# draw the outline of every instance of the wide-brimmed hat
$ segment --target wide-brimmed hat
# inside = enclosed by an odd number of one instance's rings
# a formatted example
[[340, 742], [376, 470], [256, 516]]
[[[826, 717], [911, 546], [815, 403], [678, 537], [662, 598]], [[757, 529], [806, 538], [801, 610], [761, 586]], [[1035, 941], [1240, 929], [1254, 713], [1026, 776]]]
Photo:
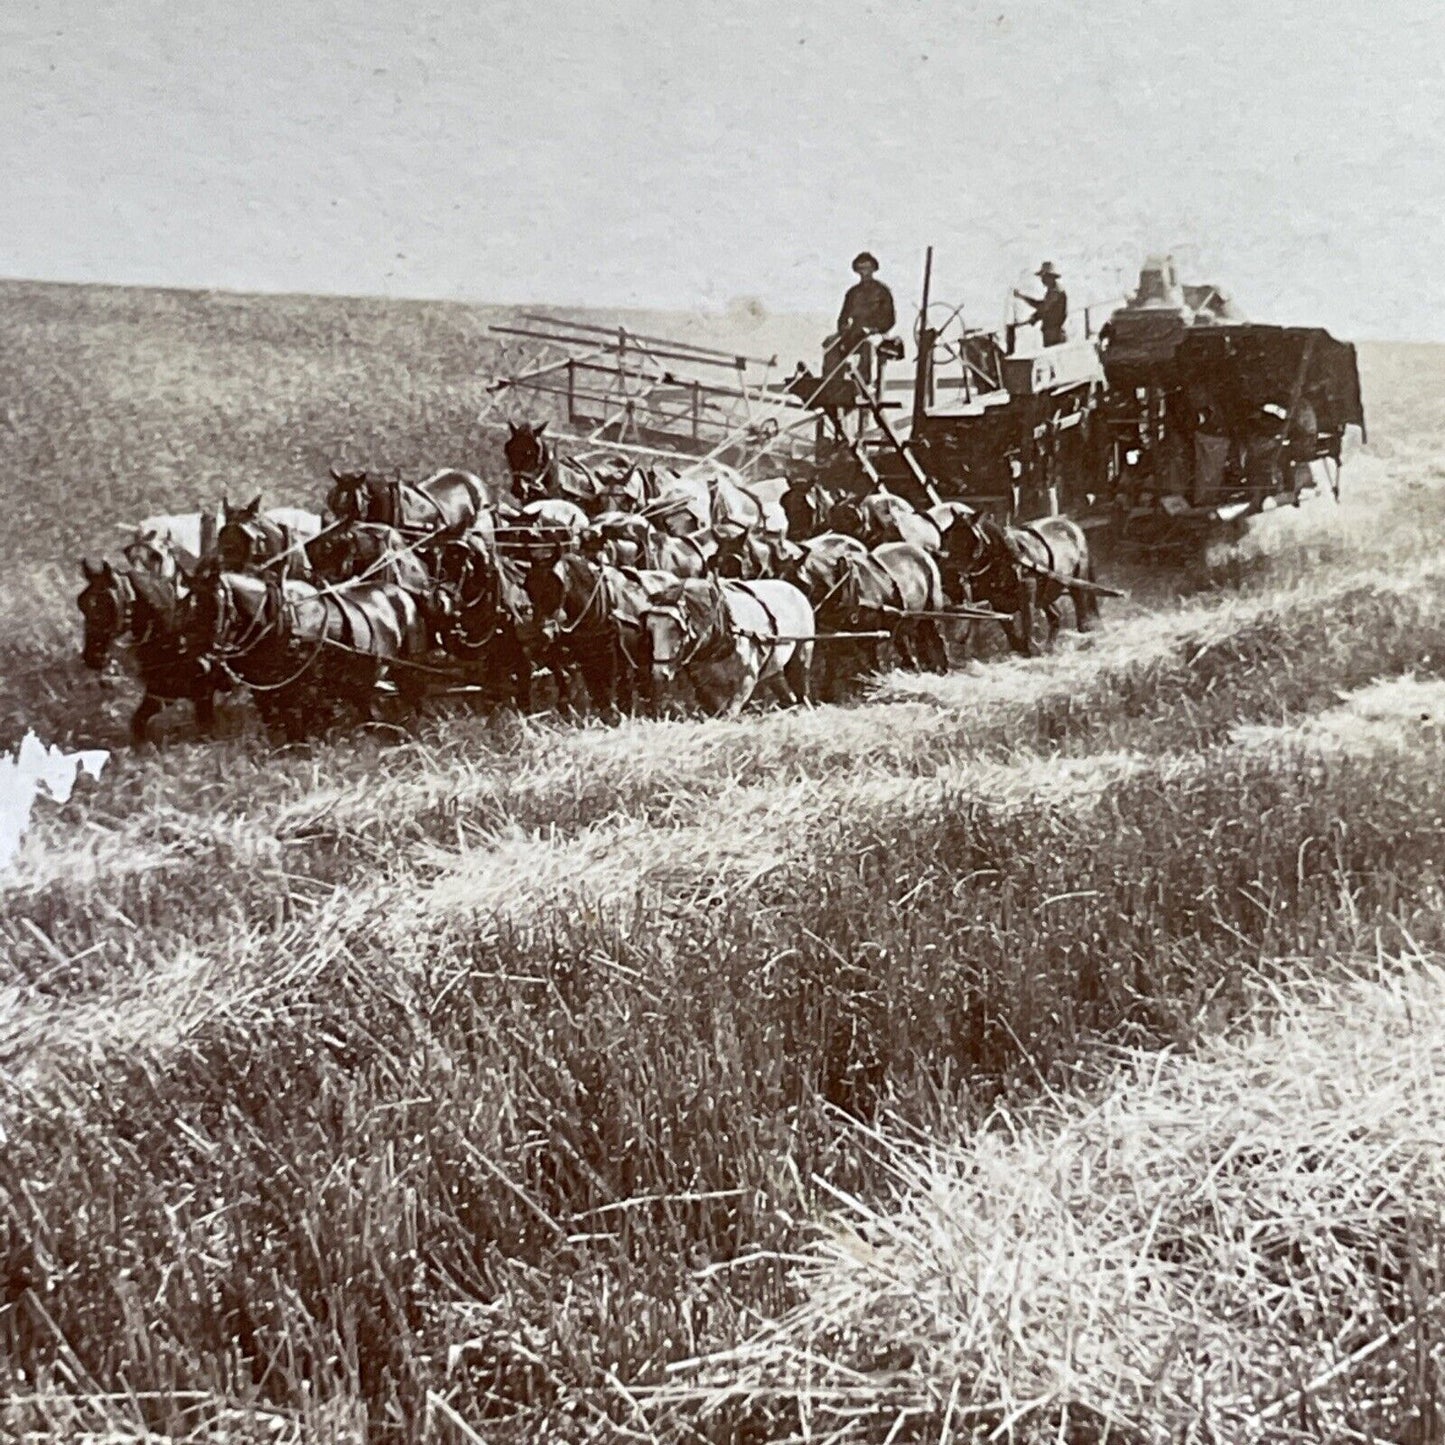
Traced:
[[1040, 279], [1061, 279], [1061, 274], [1051, 261], [1045, 261], [1036, 274]]
[[856, 255], [851, 264], [851, 269], [857, 270], [864, 264], [871, 265], [875, 270], [879, 269], [879, 263], [877, 259], [872, 253], [865, 251]]

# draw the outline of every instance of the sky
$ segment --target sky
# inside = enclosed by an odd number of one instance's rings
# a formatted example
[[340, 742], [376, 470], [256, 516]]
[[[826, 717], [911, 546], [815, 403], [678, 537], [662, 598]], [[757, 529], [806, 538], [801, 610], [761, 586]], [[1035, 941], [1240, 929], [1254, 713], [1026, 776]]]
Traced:
[[1148, 252], [1173, 250], [1187, 279], [1222, 284], [1255, 320], [1326, 325], [1340, 336], [1445, 340], [1445, 292], [1435, 275], [1445, 226], [1445, 8], [1435, 0], [1383, 0], [1347, 8], [1333, 0], [1034, 0], [614, 0], [452, 0], [0, 0], [0, 275], [118, 283], [717, 310], [753, 297], [771, 311], [836, 309], [856, 250], [873, 249], [902, 302], [916, 298], [926, 244], [936, 247], [935, 293], [990, 326], [1044, 258], [1060, 266], [1075, 308], [1122, 294]]

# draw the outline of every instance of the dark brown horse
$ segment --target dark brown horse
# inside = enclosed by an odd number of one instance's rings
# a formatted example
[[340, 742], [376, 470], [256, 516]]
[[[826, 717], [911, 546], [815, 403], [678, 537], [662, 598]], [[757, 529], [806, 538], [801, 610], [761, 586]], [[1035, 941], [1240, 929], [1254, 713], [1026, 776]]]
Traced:
[[471, 537], [448, 540], [434, 551], [440, 612], [444, 619], [438, 632], [445, 651], [460, 661], [478, 664], [486, 681], [503, 685], [507, 696], [519, 711], [530, 711], [533, 704], [533, 675], [538, 662], [548, 666], [555, 679], [559, 701], [564, 704], [570, 687], [564, 670], [559, 672], [525, 586], [533, 555], [553, 555], [553, 549], [538, 544], [515, 556], [500, 552]]
[[547, 498], [564, 499], [582, 508], [591, 517], [610, 510], [637, 511], [655, 496], [648, 471], [616, 456], [591, 465], [557, 455], [545, 435], [547, 422], [517, 424], [509, 423], [509, 436], [503, 447], [510, 474], [512, 494], [521, 506]]
[[215, 723], [214, 695], [228, 684], [212, 667], [203, 649], [192, 647], [181, 629], [186, 597], [181, 583], [144, 572], [113, 568], [108, 561], [96, 566], [83, 559], [81, 566], [87, 584], [76, 599], [83, 618], [82, 661], [92, 671], [101, 672], [114, 645], [128, 639], [135, 668], [144, 692], [130, 722], [131, 743], [137, 747], [146, 741], [148, 723], [168, 701], [184, 700], [193, 703], [198, 728], [209, 734]]
[[325, 499], [328, 511], [339, 520], [382, 524], [406, 532], [433, 535], [459, 535], [467, 531], [493, 532], [494, 520], [489, 496], [481, 479], [461, 469], [442, 469], [418, 484], [382, 478], [363, 471], [341, 471], [330, 469], [334, 484]]
[[336, 704], [349, 704], [364, 717], [371, 718], [379, 679], [389, 672], [403, 698], [416, 707], [420, 702], [423, 682], [407, 665], [426, 656], [428, 638], [415, 597], [390, 583], [356, 582], [322, 590], [302, 581], [219, 572], [198, 581], [185, 628], [196, 651], [204, 651], [227, 676], [249, 687], [265, 725], [293, 742], [333, 718]]
[[779, 576], [782, 545], [757, 530], [739, 531], [731, 528], [715, 537], [716, 552], [712, 560], [712, 569], [718, 576], [747, 581]]
[[791, 541], [801, 542], [829, 530], [829, 517], [834, 506], [843, 499], [844, 494], [839, 490], [826, 488], [810, 473], [800, 473], [793, 476], [779, 501], [787, 521], [787, 536]]
[[306, 515], [293, 511], [293, 522], [284, 522], [261, 510], [260, 494], [243, 506], [235, 507], [223, 500], [222, 520], [216, 537], [216, 556], [222, 570], [233, 572], [253, 572], [267, 566], [282, 569], [294, 576], [307, 577], [311, 571], [305, 547], [321, 530], [321, 520], [318, 516], [301, 523], [297, 519]]
[[[1059, 604], [1066, 593], [1072, 601], [1077, 631], [1088, 632], [1099, 613], [1098, 594], [1092, 586], [1070, 586], [1071, 581], [1092, 585], [1097, 579], [1086, 535], [1076, 523], [1065, 517], [1048, 517], [1021, 527], [1004, 527], [988, 518], [950, 528], [943, 567], [969, 588], [973, 599], [1013, 618], [1005, 629], [1012, 650], [1030, 657], [1055, 641], [1062, 619]], [[1046, 637], [1040, 640], [1040, 615], [1047, 627]]]
[[654, 595], [676, 582], [670, 573], [619, 568], [596, 564], [572, 552], [535, 560], [523, 582], [551, 654], [549, 664], [556, 675], [578, 669], [593, 706], [611, 718], [621, 709], [631, 711], [639, 696], [638, 683], [645, 698], [650, 694], [643, 616]]

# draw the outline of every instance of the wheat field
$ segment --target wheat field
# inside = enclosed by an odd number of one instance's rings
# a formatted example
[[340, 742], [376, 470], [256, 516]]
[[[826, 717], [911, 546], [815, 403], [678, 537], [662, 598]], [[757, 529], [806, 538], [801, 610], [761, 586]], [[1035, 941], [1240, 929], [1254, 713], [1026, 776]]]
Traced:
[[[102, 779], [40, 814], [0, 892], [0, 1430], [34, 1441], [380, 1441], [1431, 1440], [1441, 1438], [1445, 796], [1445, 351], [1368, 345], [1362, 352], [1371, 443], [1347, 459], [1344, 501], [1273, 519], [1234, 549], [1174, 575], [1123, 569], [1134, 596], [1048, 658], [977, 664], [943, 678], [884, 675], [857, 705], [603, 726], [453, 709], [276, 751], [239, 708], [209, 745], [177, 714], [160, 748], [117, 752]], [[418, 303], [211, 296], [6, 283], [1, 289], [1, 727], [118, 748], [132, 695], [80, 675], [75, 557], [114, 546], [115, 521], [228, 492], [312, 503], [330, 461], [497, 468], [496, 443], [472, 427], [493, 312]]]

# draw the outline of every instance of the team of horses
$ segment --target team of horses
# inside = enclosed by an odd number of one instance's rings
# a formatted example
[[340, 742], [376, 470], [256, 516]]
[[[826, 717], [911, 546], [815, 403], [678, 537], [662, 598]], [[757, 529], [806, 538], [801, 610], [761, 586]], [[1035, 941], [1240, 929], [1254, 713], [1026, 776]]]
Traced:
[[955, 501], [921, 511], [896, 495], [830, 492], [808, 471], [753, 484], [719, 463], [678, 470], [611, 457], [593, 465], [558, 456], [542, 425], [513, 425], [504, 447], [511, 486], [496, 493], [471, 472], [446, 468], [417, 483], [333, 468], [324, 513], [224, 502], [218, 514], [150, 518], [133, 531], [120, 565], [82, 561], [83, 661], [96, 670], [123, 643], [145, 690], [130, 727], [137, 744], [165, 701], [189, 699], [203, 731], [213, 724], [217, 694], [244, 687], [273, 735], [298, 738], [349, 711], [370, 718], [384, 692], [417, 709], [439, 686], [530, 709], [537, 676], [551, 674], [559, 708], [575, 711], [584, 701], [609, 718], [677, 692], [713, 714], [733, 715], [762, 692], [787, 705], [846, 694], [862, 675], [890, 661], [943, 672], [980, 617], [999, 622], [1013, 650], [1031, 655], [1058, 633], [1067, 596], [1080, 631], [1092, 625], [1100, 596], [1085, 535], [1071, 520], [1054, 517], [1023, 527], [1003, 527]]

